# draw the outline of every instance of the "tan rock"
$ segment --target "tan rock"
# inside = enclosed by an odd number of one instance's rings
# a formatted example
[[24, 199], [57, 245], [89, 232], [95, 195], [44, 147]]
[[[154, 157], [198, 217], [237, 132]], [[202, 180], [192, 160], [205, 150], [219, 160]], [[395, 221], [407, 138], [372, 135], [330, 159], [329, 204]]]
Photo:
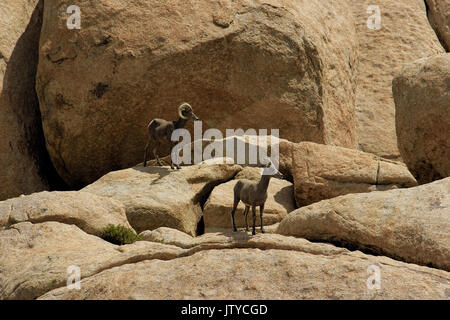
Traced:
[[153, 242], [162, 243], [167, 244], [174, 245], [181, 248], [189, 248], [195, 245], [194, 239], [198, 239], [202, 237], [195, 238], [179, 230], [165, 227], [161, 227], [154, 230], [148, 230], [144, 231], [139, 234], [142, 240]]
[[244, 179], [250, 180], [253, 181], [260, 181], [261, 177], [262, 168], [258, 167], [245, 167], [235, 176], [235, 180]]
[[[397, 143], [395, 120], [395, 107], [392, 92], [392, 80], [394, 76], [404, 65], [420, 58], [430, 56], [444, 52], [427, 18], [424, 0], [400, 0], [394, 1], [386, 0], [375, 2], [371, 0], [349, 0], [356, 20], [357, 33], [359, 42], [359, 64], [357, 68], [356, 108], [357, 112], [357, 136], [360, 150], [376, 154], [383, 157], [396, 160], [400, 159]], [[377, 30], [369, 29], [367, 25], [369, 17], [375, 12], [368, 12], [369, 5], [378, 5], [381, 13], [381, 29]]]
[[[76, 227], [54, 222], [35, 224], [26, 222], [14, 225], [9, 229], [0, 231], [0, 299], [33, 299], [40, 295], [42, 299], [177, 299], [185, 298], [220, 299], [232, 298], [237, 299], [337, 299], [447, 299], [450, 274], [444, 271], [403, 263], [384, 257], [376, 257], [321, 243], [312, 243], [307, 240], [273, 234], [259, 234], [253, 237], [246, 233], [206, 234], [196, 239], [177, 231], [160, 228], [160, 234], [167, 240], [167, 234], [178, 234], [174, 238], [192, 242], [179, 247], [167, 244], [140, 241], [130, 245], [116, 246], [83, 232]], [[70, 266], [79, 266], [81, 273], [80, 290], [69, 290], [66, 286], [69, 275], [66, 270]], [[367, 289], [367, 282], [370, 275], [368, 268], [378, 266], [381, 273], [381, 289]]]
[[[220, 230], [227, 231], [232, 231], [231, 218], [231, 211], [233, 206], [234, 196], [233, 189], [238, 179], [243, 178], [248, 179], [249, 176], [259, 180], [261, 176], [258, 168], [246, 168], [237, 175], [247, 172], [244, 176], [236, 177], [236, 180], [230, 181], [215, 187], [204, 206], [203, 213], [205, 228], [205, 232], [211, 232]], [[295, 209], [295, 204], [293, 188], [293, 184], [287, 181], [275, 178], [271, 178], [267, 192], [268, 196], [265, 206], [263, 216], [263, 221], [265, 226], [272, 225], [282, 220], [287, 214]], [[235, 214], [235, 223], [238, 228], [245, 227], [245, 219], [243, 213], [246, 206], [240, 201]], [[248, 220], [249, 227], [252, 227], [252, 213], [250, 208]], [[259, 211], [259, 206], [257, 212], [256, 226], [260, 226]], [[258, 172], [258, 178], [254, 172], [253, 175], [247, 173], [254, 171]], [[257, 169], [255, 170], [247, 170], [249, 169]]]
[[74, 273], [68, 273], [68, 267], [75, 266], [80, 268], [81, 278], [89, 277], [106, 269], [128, 263], [133, 263], [148, 259], [157, 259], [166, 260], [176, 257], [182, 250], [177, 247], [142, 241], [130, 245], [118, 246], [108, 243], [97, 237], [85, 233], [75, 226], [52, 222], [33, 224], [26, 222], [12, 225], [9, 229], [0, 231], [0, 299], [34, 299], [48, 291], [61, 287], [66, 288], [68, 278]]
[[296, 202], [299, 207], [323, 200], [350, 193], [357, 193], [391, 189], [401, 187], [410, 187], [418, 184], [404, 164], [384, 159], [368, 153], [340, 147], [329, 146], [307, 142], [293, 145], [293, 166], [294, 188]]
[[39, 105], [35, 89], [35, 78], [38, 60], [38, 48], [42, 16], [43, 1], [35, 0], [2, 0], [0, 8], [0, 115], [0, 200], [49, 189], [49, 185], [46, 175], [50, 162], [46, 153], [45, 144], [39, 110]]
[[432, 266], [450, 271], [450, 177], [433, 183], [413, 188], [361, 194], [355, 194], [343, 196], [313, 204], [294, 211], [285, 218], [280, 224], [277, 232], [284, 235], [303, 237], [315, 241], [334, 241], [396, 258], [408, 262]]
[[[267, 249], [268, 247], [289, 250], [296, 250], [300, 248], [309, 252], [319, 252], [316, 250], [323, 250], [324, 246], [315, 247], [314, 244], [308, 242], [307, 240], [301, 239], [292, 244], [292, 238], [282, 236], [275, 234], [277, 230], [276, 227], [272, 232], [268, 232], [272, 226], [265, 227], [266, 234], [258, 234], [252, 237], [249, 232], [242, 231], [238, 232], [209, 232], [197, 237], [190, 236], [185, 233], [175, 229], [161, 227], [151, 231], [147, 230], [139, 234], [142, 240], [172, 245], [185, 249], [190, 249], [196, 247], [193, 251], [206, 248], [212, 249], [235, 248], [241, 248], [245, 247], [250, 248]], [[345, 251], [345, 249], [335, 247], [330, 245], [328, 249], [338, 251]], [[274, 233], [273, 235], [267, 236], [267, 233]], [[278, 227], [279, 223], [272, 225]]]
[[49, 153], [58, 173], [73, 187], [87, 185], [110, 171], [132, 166], [142, 161], [147, 132], [146, 127], [150, 120], [157, 117], [175, 121], [177, 106], [184, 101], [191, 103], [197, 115], [204, 120], [203, 129], [217, 128], [223, 131], [227, 128], [279, 128], [282, 137], [295, 142], [305, 140], [356, 148], [354, 95], [355, 85], [353, 70], [357, 57], [357, 44], [354, 26], [348, 6], [340, 0], [325, 1], [317, 0], [304, 1], [272, 0], [204, 1], [180, 0], [159, 3], [139, 2], [132, 6], [126, 0], [102, 0], [80, 6], [83, 14], [81, 31], [67, 30], [66, 23], [68, 16], [63, 9], [72, 4], [69, 0], [57, 1], [46, 1], [40, 45], [40, 59], [36, 84]]
[[26, 196], [15, 198], [0, 202], [0, 229], [21, 222], [28, 221], [34, 223], [39, 223], [49, 221], [55, 221], [68, 224], [74, 224], [87, 233], [95, 235], [100, 235], [105, 227], [109, 224], [125, 226], [131, 228], [127, 220], [124, 206], [119, 202], [115, 200], [98, 196], [85, 192], [42, 192]]
[[[241, 136], [233, 135], [222, 139], [218, 139], [213, 142], [211, 140], [203, 139], [197, 140], [191, 143], [188, 149], [191, 151], [190, 162], [188, 163], [193, 163], [201, 161], [208, 164], [219, 163], [231, 163], [238, 164], [250, 170], [255, 167], [263, 167], [267, 162], [270, 159], [274, 165], [278, 165], [279, 170], [287, 180], [292, 181], [292, 147], [295, 143], [272, 136], [261, 135], [256, 136], [244, 135]], [[170, 155], [160, 159], [163, 165], [170, 165]], [[252, 172], [245, 169], [237, 175], [243, 177]], [[147, 161], [149, 166], [157, 166], [156, 160]], [[197, 146], [201, 146], [201, 154], [195, 156]]]
[[[403, 263], [384, 257], [376, 257], [335, 247], [327, 244], [311, 243], [305, 240], [277, 235], [258, 235], [254, 237], [236, 232], [235, 234], [207, 234], [198, 238], [204, 238], [203, 242], [183, 252], [178, 258], [167, 261], [154, 260], [120, 266], [83, 279], [81, 285], [81, 290], [69, 290], [62, 288], [50, 291], [38, 299], [244, 299], [413, 299], [448, 299], [450, 279], [450, 274], [445, 271]], [[372, 270], [376, 269], [380, 271], [380, 289], [368, 287]]]
[[427, 59], [422, 59], [408, 65], [397, 75], [393, 82], [393, 89], [396, 107], [396, 122], [399, 148], [405, 162], [410, 170], [420, 183], [424, 183], [450, 176], [450, 52]]
[[430, 22], [432, 26], [436, 32], [442, 44], [446, 48], [447, 52], [450, 51], [450, 0], [425, 0], [429, 10], [428, 15]]
[[124, 204], [128, 220], [134, 229], [138, 232], [155, 229], [159, 227], [168, 227], [180, 230], [194, 236], [202, 214], [201, 204], [205, 202], [207, 196], [215, 186], [231, 179], [241, 170], [241, 166], [221, 164], [209, 165], [204, 164], [185, 167], [175, 172], [168, 167], [147, 167], [137, 166], [132, 168], [109, 173], [99, 180], [83, 189], [83, 191], [115, 199]]
[[218, 232], [206, 233], [197, 237], [192, 237], [184, 233], [174, 229], [161, 227], [152, 231], [145, 231], [140, 234], [145, 241], [161, 243], [172, 245], [185, 249], [190, 249], [180, 254], [184, 256], [190, 255], [196, 252], [204, 250], [212, 250], [242, 248], [247, 248], [264, 250], [273, 249], [283, 250], [302, 251], [313, 254], [324, 254], [328, 255], [348, 252], [347, 249], [334, 246], [330, 244], [318, 243], [312, 243], [307, 240], [283, 236], [279, 234], [259, 234], [252, 236], [250, 232]]

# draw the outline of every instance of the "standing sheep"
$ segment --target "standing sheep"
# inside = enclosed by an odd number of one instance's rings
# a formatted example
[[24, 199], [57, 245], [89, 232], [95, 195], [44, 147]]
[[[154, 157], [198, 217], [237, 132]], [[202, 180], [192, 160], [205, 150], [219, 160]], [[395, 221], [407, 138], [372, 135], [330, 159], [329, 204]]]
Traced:
[[[234, 201], [233, 208], [231, 212], [233, 232], [237, 230], [234, 217], [236, 209], [241, 200], [245, 205], [244, 213], [246, 224], [246, 230], [249, 231], [248, 222], [248, 213], [251, 205], [253, 216], [253, 224], [252, 235], [256, 234], [255, 228], [256, 218], [256, 206], [260, 206], [260, 218], [261, 232], [264, 233], [263, 224], [263, 215], [264, 207], [267, 197], [267, 191], [270, 180], [272, 176], [279, 178], [283, 177], [281, 173], [273, 167], [271, 168], [271, 163], [270, 161], [262, 172], [261, 178], [259, 182], [243, 179], [238, 180], [234, 188]], [[272, 175], [268, 174], [270, 170], [276, 170], [275, 174]]]
[[[184, 103], [179, 106], [178, 113], [180, 118], [175, 121], [169, 121], [162, 119], [154, 119], [149, 123], [148, 128], [148, 140], [145, 148], [144, 161], [144, 168], [147, 163], [148, 150], [151, 142], [154, 141], [156, 146], [153, 149], [153, 154], [159, 166], [163, 166], [158, 156], [157, 151], [159, 147], [162, 142], [169, 142], [172, 148], [174, 144], [171, 140], [171, 137], [174, 130], [179, 129], [184, 127], [189, 119], [193, 119], [195, 121], [200, 119], [193, 113], [192, 107], [188, 103]], [[174, 169], [174, 164], [171, 159], [171, 168]], [[179, 165], [175, 163], [176, 169], [181, 169]]]

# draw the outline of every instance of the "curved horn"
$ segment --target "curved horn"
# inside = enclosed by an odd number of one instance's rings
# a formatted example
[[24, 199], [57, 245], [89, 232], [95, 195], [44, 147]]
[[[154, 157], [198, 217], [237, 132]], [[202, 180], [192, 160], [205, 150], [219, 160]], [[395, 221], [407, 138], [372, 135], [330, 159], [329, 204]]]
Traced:
[[180, 105], [178, 111], [179, 117], [185, 120], [189, 119], [189, 118], [183, 115], [183, 111], [188, 109], [188, 110], [192, 111], [192, 107], [187, 103], [184, 103]]

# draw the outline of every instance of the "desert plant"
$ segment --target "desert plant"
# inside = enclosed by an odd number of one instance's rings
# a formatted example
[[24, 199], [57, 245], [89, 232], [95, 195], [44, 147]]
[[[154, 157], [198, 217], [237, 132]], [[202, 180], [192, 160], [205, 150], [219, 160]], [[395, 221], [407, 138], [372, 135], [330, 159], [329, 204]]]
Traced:
[[135, 233], [132, 229], [121, 225], [108, 224], [104, 229], [101, 235], [101, 238], [111, 243], [119, 245], [130, 244], [136, 241], [141, 240], [141, 237]]

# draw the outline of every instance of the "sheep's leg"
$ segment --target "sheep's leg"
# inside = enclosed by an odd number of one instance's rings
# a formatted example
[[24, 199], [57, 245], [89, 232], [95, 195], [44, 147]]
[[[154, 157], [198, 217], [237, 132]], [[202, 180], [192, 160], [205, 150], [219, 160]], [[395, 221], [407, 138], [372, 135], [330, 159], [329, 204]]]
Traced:
[[263, 228], [263, 218], [264, 204], [260, 206], [260, 219], [261, 233], [265, 233], [264, 229]]
[[255, 225], [256, 223], [256, 206], [254, 205], [252, 206], [253, 222], [252, 235], [255, 235], [256, 233]]
[[173, 171], [174, 169], [174, 162], [171, 155], [170, 160], [171, 158], [171, 162], [170, 166]]
[[153, 154], [155, 158], [156, 159], [159, 166], [163, 166], [161, 162], [157, 153], [157, 151], [159, 147], [160, 143], [159, 145], [159, 142], [157, 142], [153, 150]]
[[235, 198], [234, 201], [233, 207], [231, 212], [232, 222], [233, 231], [236, 232], [237, 230], [236, 226], [235, 225], [235, 220], [234, 218], [236, 209], [238, 205], [239, 201], [240, 200]]
[[[175, 164], [176, 168], [179, 170], [181, 169], [180, 165], [178, 163]], [[178, 160], [178, 155], [176, 156]], [[177, 161], [177, 162], [179, 162]]]
[[245, 207], [244, 214], [246, 225], [246, 229], [247, 233], [249, 231], [248, 220], [248, 215], [250, 207], [251, 206], [247, 206], [247, 204]]
[[148, 141], [145, 148], [144, 161], [144, 165], [142, 166], [146, 167], [147, 161], [148, 151], [149, 147], [149, 143]]
[[156, 159], [159, 166], [163, 166], [163, 165], [160, 160], [159, 157], [156, 152], [157, 148], [155, 148], [153, 149], [153, 153], [155, 157], [155, 159]]
[[[175, 169], [180, 169], [182, 168], [178, 165], [180, 164], [174, 163], [174, 158], [173, 160], [171, 155], [171, 157], [171, 169], [177, 168]], [[176, 160], [175, 162], [179, 162], [177, 161], [178, 157], [178, 154], [176, 153], [174, 153], [175, 160]], [[174, 142], [171, 147], [171, 153], [173, 149], [176, 144]]]

